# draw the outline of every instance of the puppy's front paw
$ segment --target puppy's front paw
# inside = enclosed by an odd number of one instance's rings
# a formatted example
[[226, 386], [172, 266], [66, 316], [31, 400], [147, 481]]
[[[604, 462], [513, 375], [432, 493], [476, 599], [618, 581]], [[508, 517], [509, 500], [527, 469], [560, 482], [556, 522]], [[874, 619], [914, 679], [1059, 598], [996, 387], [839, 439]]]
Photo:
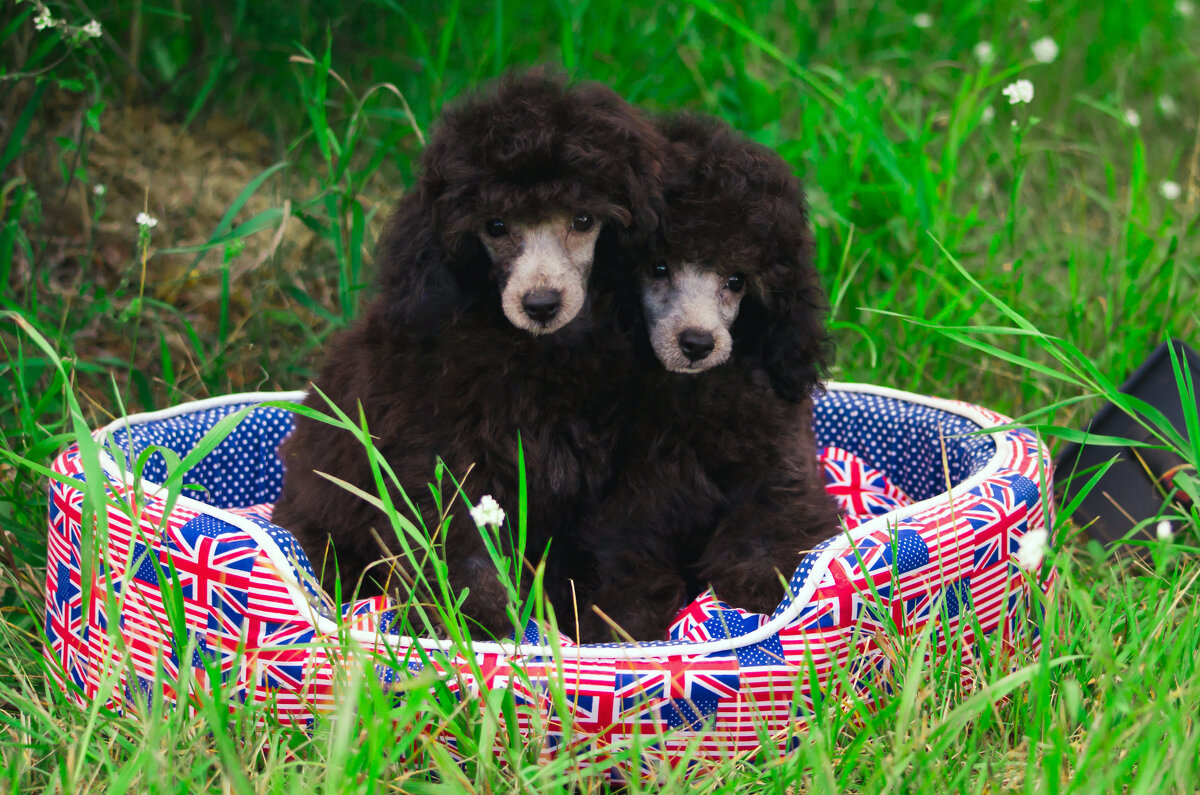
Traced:
[[508, 637], [513, 628], [507, 609], [509, 595], [489, 561], [486, 567], [480, 566], [474, 568], [473, 575], [468, 581], [461, 584], [470, 590], [461, 610], [471, 626], [471, 634], [478, 639], [502, 639]]
[[755, 578], [743, 577], [717, 579], [712, 582], [713, 589], [718, 599], [728, 605], [754, 613], [769, 615], [779, 606], [785, 595], [785, 591], [777, 573], [772, 571], [770, 575]]

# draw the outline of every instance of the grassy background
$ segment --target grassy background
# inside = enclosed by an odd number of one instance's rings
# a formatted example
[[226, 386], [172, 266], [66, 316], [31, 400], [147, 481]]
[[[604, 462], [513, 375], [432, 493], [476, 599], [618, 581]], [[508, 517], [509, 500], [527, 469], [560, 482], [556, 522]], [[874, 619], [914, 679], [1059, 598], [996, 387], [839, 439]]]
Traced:
[[[370, 254], [382, 214], [408, 184], [424, 136], [445, 100], [516, 64], [557, 63], [574, 77], [602, 80], [647, 109], [689, 108], [718, 114], [791, 161], [808, 187], [839, 348], [835, 376], [965, 399], [1041, 423], [1082, 425], [1107, 379], [1121, 381], [1166, 334], [1200, 342], [1195, 298], [1200, 280], [1200, 16], [1189, 3], [985, 2], [679, 2], [637, 9], [616, 1], [407, 4], [399, 0], [53, 3], [47, 10], [73, 27], [98, 19], [103, 36], [78, 43], [69, 28], [36, 29], [37, 4], [9, 1], [0, 10], [0, 283], [2, 307], [47, 338], [58, 357], [48, 358], [12, 321], [0, 325], [0, 508], [4, 657], [0, 695], [7, 780], [14, 789], [108, 789], [187, 781], [200, 788], [285, 791], [300, 781], [359, 792], [384, 773], [397, 789], [594, 789], [603, 765], [579, 777], [562, 767], [540, 771], [518, 752], [507, 770], [481, 755], [467, 772], [393, 738], [394, 707], [373, 702], [367, 689], [313, 739], [244, 715], [232, 729], [214, 715], [119, 718], [73, 711], [48, 689], [38, 659], [39, 587], [45, 556], [45, 484], [35, 468], [69, 440], [68, 387], [93, 425], [114, 414], [243, 389], [300, 388], [316, 368], [323, 339], [352, 319], [371, 277]], [[1063, 575], [1045, 655], [998, 707], [979, 694], [1006, 681], [1000, 668], [982, 671], [974, 691], [939, 690], [937, 673], [914, 671], [896, 705], [854, 720], [832, 709], [794, 758], [745, 760], [698, 784], [713, 791], [826, 789], [998, 792], [1070, 789], [1191, 790], [1197, 778], [1197, 621], [1194, 515], [1174, 543], [1140, 565], [1111, 561], [1063, 529], [1056, 561]], [[404, 719], [462, 721], [452, 708], [414, 698]], [[1034, 83], [1033, 103], [1009, 106], [1000, 89], [1019, 77]], [[1001, 302], [1058, 342], [997, 329], [1014, 325]], [[1049, 35], [1060, 47], [1053, 63], [1037, 63], [1030, 44]], [[133, 217], [144, 209], [160, 222], [141, 237]], [[995, 48], [990, 65], [973, 55], [982, 40]], [[1164, 180], [1182, 187], [1178, 199], [1163, 196]], [[1091, 378], [1061, 377], [1092, 366]]]

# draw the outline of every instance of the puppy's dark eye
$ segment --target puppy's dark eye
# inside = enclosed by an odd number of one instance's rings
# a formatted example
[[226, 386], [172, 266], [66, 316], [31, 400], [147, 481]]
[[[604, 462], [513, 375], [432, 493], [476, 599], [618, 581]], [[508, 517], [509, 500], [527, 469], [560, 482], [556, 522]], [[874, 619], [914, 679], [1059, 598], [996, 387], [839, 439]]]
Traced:
[[572, 219], [571, 228], [577, 232], [586, 232], [591, 230], [594, 226], [595, 220], [592, 215], [585, 213], [579, 213]]
[[501, 219], [490, 219], [485, 224], [485, 231], [488, 236], [495, 238], [503, 236], [508, 232], [505, 222]]
[[669, 276], [669, 268], [666, 262], [660, 261], [651, 266], [651, 275], [657, 279], [665, 278]]
[[728, 289], [735, 293], [740, 292], [745, 288], [745, 279], [744, 275], [739, 273], [733, 275], [728, 278], [726, 285]]

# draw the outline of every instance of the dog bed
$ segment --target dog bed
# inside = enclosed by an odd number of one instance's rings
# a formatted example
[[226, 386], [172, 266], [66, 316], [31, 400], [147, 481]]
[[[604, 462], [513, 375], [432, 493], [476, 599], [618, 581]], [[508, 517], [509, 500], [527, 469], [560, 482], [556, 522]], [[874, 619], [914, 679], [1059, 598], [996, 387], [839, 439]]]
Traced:
[[[164, 448], [183, 458], [220, 419], [266, 401], [300, 401], [302, 393], [257, 393], [206, 400], [120, 420], [95, 433], [110, 494], [124, 510], [110, 507], [107, 544], [94, 555], [83, 531], [84, 467], [76, 446], [56, 458], [50, 492], [45, 651], [61, 687], [82, 704], [98, 698], [118, 709], [127, 701], [157, 697], [184, 702], [213, 687], [219, 672], [223, 693], [237, 701], [269, 704], [282, 721], [308, 724], [334, 703], [339, 630], [369, 650], [393, 649], [412, 671], [421, 667], [415, 647], [464, 699], [494, 688], [512, 687], [520, 731], [539, 725], [545, 755], [563, 753], [567, 741], [619, 748], [642, 736], [665, 733], [652, 750], [670, 762], [687, 746], [690, 757], [716, 761], [774, 745], [785, 748], [801, 734], [816, 700], [857, 698], [872, 704], [888, 694], [896, 645], [886, 638], [930, 630], [931, 648], [954, 651], [967, 669], [982, 636], [1000, 632], [1003, 642], [1037, 650], [1034, 588], [1049, 585], [1025, 576], [1012, 559], [1024, 535], [1053, 525], [1044, 484], [1050, 482], [1048, 453], [1031, 432], [1019, 429], [980, 433], [1009, 421], [980, 407], [871, 386], [831, 384], [815, 403], [815, 425], [829, 488], [846, 512], [846, 529], [805, 556], [791, 580], [790, 595], [769, 617], [732, 609], [706, 594], [681, 610], [668, 638], [654, 643], [547, 647], [535, 626], [519, 642], [474, 644], [475, 661], [442, 651], [437, 641], [389, 634], [387, 603], [381, 598], [361, 600], [334, 612], [314, 589], [309, 562], [290, 534], [270, 522], [270, 505], [282, 486], [282, 468], [275, 449], [291, 428], [291, 412], [277, 407], [254, 407], [225, 440], [185, 475], [185, 489], [173, 498], [158, 487], [168, 475]], [[551, 679], [565, 687], [570, 715], [559, 715], [547, 689]], [[176, 692], [181, 668], [192, 667], [186, 692]], [[178, 659], [182, 648], [194, 648], [191, 661]], [[127, 649], [133, 665], [123, 666], [121, 645]], [[382, 679], [406, 675], [384, 667]]]

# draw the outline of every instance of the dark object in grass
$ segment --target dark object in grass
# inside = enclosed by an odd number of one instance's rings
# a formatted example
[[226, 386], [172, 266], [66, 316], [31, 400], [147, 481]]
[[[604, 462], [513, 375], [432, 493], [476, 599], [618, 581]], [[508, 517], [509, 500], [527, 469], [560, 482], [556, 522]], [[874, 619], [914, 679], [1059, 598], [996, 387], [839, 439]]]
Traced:
[[[1083, 499], [1075, 516], [1092, 537], [1107, 544], [1126, 538], [1153, 539], [1156, 520], [1188, 506], [1188, 498], [1174, 486], [1173, 477], [1187, 464], [1176, 452], [1161, 447], [1092, 445], [1072, 443], [1060, 452], [1055, 467], [1056, 483], [1065, 493], [1064, 504], [1071, 500], [1099, 468], [1115, 456], [1117, 460]], [[1200, 384], [1200, 354], [1180, 341], [1173, 339], [1161, 344], [1122, 386], [1120, 392], [1139, 398], [1158, 409], [1186, 439], [1187, 435], [1182, 393], [1173, 372], [1169, 345], [1173, 347], [1181, 365], [1190, 371], [1193, 384]], [[1086, 427], [1090, 433], [1158, 445], [1162, 445], [1130, 416], [1110, 402], [1098, 412]], [[1140, 529], [1130, 537], [1135, 527]]]
[[[446, 110], [423, 155], [419, 177], [393, 214], [378, 247], [379, 296], [352, 328], [334, 341], [316, 386], [356, 420], [361, 406], [375, 443], [444, 552], [449, 583], [456, 592], [471, 589], [461, 611], [495, 636], [505, 637], [512, 627], [506, 612], [509, 595], [475, 525], [449, 482], [441, 495], [453, 515], [442, 535], [438, 508], [428, 486], [439, 457], [457, 479], [473, 504], [489, 494], [505, 509], [516, 528], [520, 488], [518, 442], [522, 445], [528, 494], [526, 558], [535, 564], [548, 551], [545, 593], [562, 618], [573, 613], [569, 566], [577, 565], [579, 504], [594, 504], [609, 473], [616, 410], [626, 390], [636, 306], [622, 308], [621, 295], [637, 300], [622, 252], [656, 228], [661, 200], [662, 138], [652, 124], [608, 88], [594, 83], [568, 87], [560, 80], [535, 72], [506, 78]], [[400, 546], [386, 516], [363, 500], [316, 473], [325, 471], [369, 493], [377, 493], [365, 449], [348, 431], [301, 417], [280, 450], [287, 474], [273, 518], [298, 538], [328, 592], [339, 577], [343, 594], [401, 591], [414, 579], [415, 566], [398, 557]], [[519, 549], [502, 539], [500, 552], [521, 566]], [[305, 405], [327, 411], [324, 401], [314, 392]], [[418, 600], [435, 596], [418, 588]]]
[[612, 630], [593, 605], [636, 640], [662, 639], [674, 615], [696, 591], [711, 585], [719, 600], [754, 613], [771, 614], [785, 597], [784, 585], [810, 548], [837, 532], [839, 511], [825, 488], [813, 431], [813, 391], [818, 388], [831, 346], [824, 322], [827, 301], [813, 265], [813, 239], [801, 187], [788, 164], [777, 154], [738, 135], [724, 121], [676, 115], [660, 125], [673, 149], [665, 183], [667, 206], [662, 237], [639, 276], [646, 326], [612, 487], [585, 534], [593, 545], [598, 564], [588, 607], [580, 616], [582, 641], [607, 641]]

